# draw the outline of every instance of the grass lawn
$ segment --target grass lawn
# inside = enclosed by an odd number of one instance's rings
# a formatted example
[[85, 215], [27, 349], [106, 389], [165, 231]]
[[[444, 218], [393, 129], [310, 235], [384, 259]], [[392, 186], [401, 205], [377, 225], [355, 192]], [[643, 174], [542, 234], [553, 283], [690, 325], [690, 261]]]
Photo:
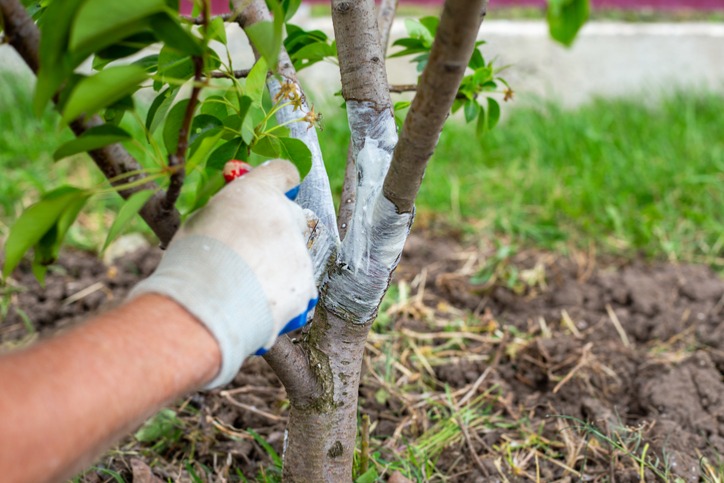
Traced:
[[[724, 138], [721, 134], [723, 126], [724, 95], [679, 91], [652, 105], [634, 97], [627, 99], [600, 99], [574, 110], [565, 110], [552, 102], [520, 108], [511, 105], [507, 121], [480, 139], [471, 127], [455, 121], [448, 123], [428, 170], [418, 201], [419, 212], [439, 214], [451, 220], [472, 222], [489, 234], [505, 234], [517, 242], [561, 249], [572, 243], [583, 247], [593, 243], [608, 252], [623, 254], [642, 252], [650, 256], [723, 265], [724, 230]], [[334, 114], [320, 137], [335, 189], [339, 190], [347, 143], [345, 120]]]
[[[653, 104], [636, 97], [614, 100], [596, 100], [575, 110], [566, 110], [551, 102], [527, 107], [506, 105], [507, 121], [480, 139], [471, 127], [454, 120], [447, 125], [429, 168], [418, 201], [418, 212], [461, 224], [489, 236], [503, 235], [518, 243], [557, 249], [594, 244], [605, 251], [628, 255], [639, 252], [654, 257], [703, 262], [723, 267], [724, 228], [724, 139], [722, 135], [724, 96], [702, 92], [676, 92]], [[0, 168], [0, 234], [7, 231], [7, 225], [43, 188], [55, 187], [69, 177], [72, 183], [90, 187], [102, 179], [85, 156], [52, 164], [52, 151], [71, 134], [58, 126], [57, 117], [48, 110], [40, 120], [31, 115], [29, 81], [0, 73]], [[327, 107], [320, 139], [335, 193], [341, 189], [348, 134], [343, 111]], [[76, 231], [75, 241], [88, 246], [102, 242], [103, 237], [91, 234], [110, 222], [107, 210], [118, 206], [117, 201], [109, 197], [94, 205], [99, 212], [88, 213], [80, 220], [92, 229]]]

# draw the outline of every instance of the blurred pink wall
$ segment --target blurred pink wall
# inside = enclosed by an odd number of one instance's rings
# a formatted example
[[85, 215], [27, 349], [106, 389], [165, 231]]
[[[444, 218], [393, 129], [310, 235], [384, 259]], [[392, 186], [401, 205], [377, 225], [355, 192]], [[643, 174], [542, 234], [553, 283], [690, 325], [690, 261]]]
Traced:
[[[632, 9], [649, 8], [666, 10], [679, 9], [724, 10], [724, 0], [591, 0], [594, 8], [615, 8]], [[546, 5], [546, 0], [491, 0], [491, 8], [498, 6], [542, 6]], [[229, 12], [229, 0], [211, 0], [213, 14]], [[401, 0], [401, 3], [434, 5], [443, 3], [443, 0]], [[192, 0], [181, 0], [181, 13], [190, 15], [193, 2]], [[329, 3], [329, 0], [304, 0], [308, 3]]]

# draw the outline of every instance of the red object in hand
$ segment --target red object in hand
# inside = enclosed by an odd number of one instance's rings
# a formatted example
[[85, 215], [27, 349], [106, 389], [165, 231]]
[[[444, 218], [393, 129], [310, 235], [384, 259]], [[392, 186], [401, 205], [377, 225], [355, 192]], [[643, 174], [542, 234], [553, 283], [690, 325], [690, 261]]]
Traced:
[[244, 175], [253, 169], [251, 165], [245, 162], [238, 160], [229, 160], [225, 165], [223, 170], [223, 174], [226, 184]]

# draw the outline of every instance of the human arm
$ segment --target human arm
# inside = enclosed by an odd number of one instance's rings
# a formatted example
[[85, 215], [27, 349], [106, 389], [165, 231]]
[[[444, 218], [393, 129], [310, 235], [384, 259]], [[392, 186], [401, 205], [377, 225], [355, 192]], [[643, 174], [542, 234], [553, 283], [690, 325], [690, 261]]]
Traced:
[[[276, 161], [261, 166], [225, 187], [203, 209], [189, 219], [172, 240], [156, 272], [133, 290], [130, 303], [70, 332], [22, 352], [0, 357], [0, 474], [4, 480], [12, 470], [20, 481], [58, 481], [58, 476], [88, 463], [103, 447], [138, 424], [166, 402], [194, 389], [220, 387], [233, 379], [244, 358], [263, 347], [270, 347], [282, 328], [293, 328], [306, 321], [306, 312], [317, 300], [311, 264], [303, 234], [307, 223], [302, 210], [284, 196], [300, 182], [297, 170], [288, 162]], [[48, 447], [36, 457], [34, 447]]]
[[62, 481], [91, 464], [108, 445], [134, 428], [165, 404], [209, 382], [219, 370], [221, 356], [218, 345], [208, 330], [176, 302], [157, 294], [147, 294], [58, 336], [20, 351], [0, 357], [0, 471], [3, 481], [14, 482]]

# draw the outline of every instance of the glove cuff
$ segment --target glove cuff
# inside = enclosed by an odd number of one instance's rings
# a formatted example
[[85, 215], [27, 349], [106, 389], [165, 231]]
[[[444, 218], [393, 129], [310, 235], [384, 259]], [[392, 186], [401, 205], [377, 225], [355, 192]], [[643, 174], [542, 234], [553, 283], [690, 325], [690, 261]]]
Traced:
[[231, 382], [239, 370], [244, 359], [266, 344], [271, 339], [274, 325], [265, 294], [254, 273], [239, 255], [218, 240], [204, 236], [192, 235], [172, 242], [155, 272], [147, 279], [138, 284], [129, 295], [129, 300], [145, 293], [155, 293], [165, 295], [180, 304], [209, 330], [219, 345], [222, 358], [221, 368], [217, 376], [203, 389], [213, 389]]

